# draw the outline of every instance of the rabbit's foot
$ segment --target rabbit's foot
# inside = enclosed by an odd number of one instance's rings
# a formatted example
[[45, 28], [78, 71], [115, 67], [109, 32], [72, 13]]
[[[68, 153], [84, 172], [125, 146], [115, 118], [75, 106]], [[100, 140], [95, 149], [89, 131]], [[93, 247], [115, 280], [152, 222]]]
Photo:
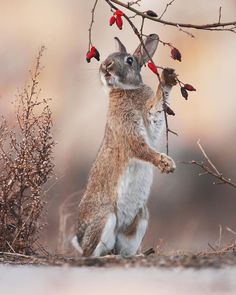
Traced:
[[160, 158], [159, 162], [158, 167], [162, 173], [170, 173], [175, 172], [173, 171], [177, 168], [176, 167], [175, 163], [172, 158], [163, 153], [161, 153], [160, 156]]
[[167, 86], [171, 86], [171, 87], [177, 84], [177, 76], [174, 69], [170, 68], [165, 68], [162, 73], [162, 79], [163, 83]]

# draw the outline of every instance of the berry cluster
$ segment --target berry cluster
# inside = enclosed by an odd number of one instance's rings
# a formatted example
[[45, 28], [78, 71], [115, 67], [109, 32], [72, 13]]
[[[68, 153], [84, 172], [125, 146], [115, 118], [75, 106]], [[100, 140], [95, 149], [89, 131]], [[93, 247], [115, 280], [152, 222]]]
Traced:
[[[115, 24], [121, 31], [123, 27], [123, 20], [122, 18], [124, 15], [123, 11], [117, 9], [110, 18], [109, 21], [109, 25], [112, 26]], [[192, 85], [183, 83], [177, 77], [177, 80], [179, 84], [181, 92], [181, 94], [187, 101], [188, 97], [188, 92], [191, 91], [196, 91], [196, 90]], [[180, 62], [182, 61], [182, 56], [180, 51], [169, 43], [161, 42], [165, 45], [168, 45], [171, 49], [171, 58]], [[97, 49], [93, 46], [92, 46], [86, 55], [86, 59], [88, 63], [90, 62], [93, 57], [99, 61], [100, 59], [100, 55]], [[157, 67], [150, 59], [147, 64], [148, 68], [155, 74], [159, 76]], [[145, 12], [148, 16], [154, 17], [158, 17], [158, 16], [154, 11], [150, 10], [149, 10]], [[167, 113], [173, 115], [173, 111], [168, 109]]]
[[93, 46], [92, 46], [88, 52], [87, 51], [86, 58], [87, 62], [89, 63], [92, 58], [94, 58], [99, 61], [100, 59], [100, 55], [97, 49]]
[[109, 22], [110, 26], [111, 26], [116, 23], [117, 27], [121, 30], [123, 26], [123, 22], [122, 17], [124, 14], [121, 10], [116, 10], [113, 15], [110, 19]]
[[[181, 95], [187, 100], [188, 98], [188, 92], [195, 91], [197, 90], [191, 85], [186, 83], [186, 84], [177, 79], [178, 82], [180, 86]], [[176, 48], [171, 46], [171, 57], [175, 60], [177, 60], [181, 62], [182, 57], [180, 51]], [[158, 75], [158, 73], [157, 66], [150, 60], [147, 65], [148, 65], [148, 67], [154, 74]]]

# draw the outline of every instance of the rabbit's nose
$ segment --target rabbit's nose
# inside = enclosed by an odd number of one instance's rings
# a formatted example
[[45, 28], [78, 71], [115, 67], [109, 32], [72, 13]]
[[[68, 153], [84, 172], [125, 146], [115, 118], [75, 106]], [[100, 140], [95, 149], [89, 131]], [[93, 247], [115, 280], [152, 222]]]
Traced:
[[106, 64], [106, 68], [107, 70], [111, 69], [114, 63], [114, 61], [110, 60], [112, 61], [110, 61]]

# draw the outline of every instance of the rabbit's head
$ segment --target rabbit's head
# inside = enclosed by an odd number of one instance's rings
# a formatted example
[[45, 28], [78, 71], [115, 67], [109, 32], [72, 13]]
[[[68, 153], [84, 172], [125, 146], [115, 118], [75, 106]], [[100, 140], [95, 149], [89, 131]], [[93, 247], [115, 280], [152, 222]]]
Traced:
[[145, 39], [144, 43], [147, 53], [141, 44], [138, 46], [133, 55], [128, 53], [127, 52], [126, 48], [116, 36], [115, 39], [118, 46], [118, 52], [113, 53], [107, 57], [107, 58], [101, 65], [99, 70], [100, 74], [101, 80], [104, 86], [110, 89], [116, 88], [117, 89], [134, 89], [138, 88], [142, 86], [142, 80], [140, 72], [143, 65], [149, 60], [149, 56], [152, 57], [156, 50], [159, 41], [159, 37], [155, 34], [151, 34]]

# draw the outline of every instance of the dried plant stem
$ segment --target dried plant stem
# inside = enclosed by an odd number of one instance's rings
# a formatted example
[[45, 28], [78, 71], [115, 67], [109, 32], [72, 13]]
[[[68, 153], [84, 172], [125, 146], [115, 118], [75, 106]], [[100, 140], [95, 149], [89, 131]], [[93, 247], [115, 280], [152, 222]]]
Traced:
[[25, 258], [32, 259], [33, 257], [29, 255], [19, 254], [21, 253], [17, 253], [13, 252], [15, 253], [9, 252], [0, 252], [1, 255], [13, 256], [14, 257], [20, 257]]
[[[165, 122], [166, 136], [166, 154], [169, 155], [169, 130], [168, 123], [167, 114], [164, 108], [163, 112], [164, 111]], [[163, 99], [163, 107], [165, 103]]]
[[219, 14], [218, 23], [221, 23], [222, 9], [221, 5], [219, 9]]
[[208, 156], [200, 143], [200, 140], [198, 140], [197, 143], [199, 147], [199, 148], [201, 151], [204, 157], [210, 165], [215, 171], [219, 176], [220, 173], [212, 162]]
[[92, 45], [92, 29], [94, 21], [95, 14], [95, 10], [98, 2], [98, 0], [95, 0], [94, 5], [91, 11], [91, 16], [92, 14], [90, 25], [88, 30], [89, 34], [89, 41], [88, 50], [90, 50], [90, 48]]
[[172, 5], [172, 3], [176, 0], [172, 0], [168, 3], [167, 3], [165, 8], [163, 12], [159, 18], [159, 20], [162, 19], [163, 15], [164, 16], [168, 9], [168, 7]]
[[129, 6], [136, 5], [140, 6], [139, 2], [143, 1], [141, 0], [137, 0], [135, 1], [130, 1], [126, 4]]
[[199, 162], [195, 160], [192, 160], [187, 162], [183, 162], [181, 163], [187, 164], [191, 164], [195, 165], [199, 167], [203, 170], [203, 173], [198, 174], [201, 175], [205, 175], [207, 174], [212, 176], [217, 179], [218, 179], [218, 182], [214, 182], [213, 184], [227, 184], [235, 188], [236, 188], [236, 183], [234, 183], [231, 179], [226, 177], [221, 173], [219, 171], [210, 159], [209, 157], [200, 143], [200, 140], [198, 140], [197, 143], [199, 148], [203, 155], [205, 160], [207, 161], [208, 165], [207, 165], [203, 162]]

